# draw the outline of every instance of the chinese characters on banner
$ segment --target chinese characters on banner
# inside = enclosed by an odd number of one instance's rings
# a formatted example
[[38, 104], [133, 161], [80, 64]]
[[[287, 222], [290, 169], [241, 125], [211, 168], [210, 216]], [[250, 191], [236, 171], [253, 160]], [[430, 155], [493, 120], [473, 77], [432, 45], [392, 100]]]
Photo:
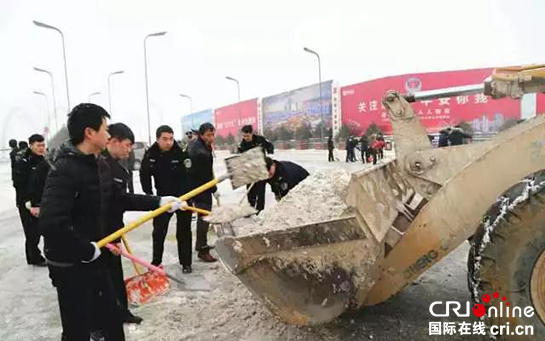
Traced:
[[252, 125], [256, 133], [258, 129], [258, 120], [257, 99], [249, 100], [216, 109], [214, 113], [216, 125], [216, 135], [226, 137], [230, 134], [236, 137], [238, 136], [242, 126], [247, 125]]
[[486, 327], [484, 322], [474, 322], [473, 324], [465, 322], [458, 323], [450, 322], [429, 322], [429, 335], [468, 335], [486, 335]]
[[[387, 134], [391, 133], [392, 129], [388, 114], [381, 101], [386, 92], [393, 89], [403, 94], [413, 91], [424, 91], [450, 87], [483, 83], [484, 79], [490, 75], [493, 69], [467, 70], [416, 74], [388, 77], [352, 85], [341, 88], [342, 124], [347, 124], [363, 132], [370, 124], [375, 123]], [[411, 105], [413, 109], [426, 128], [428, 132], [433, 133], [451, 125], [455, 125], [463, 121], [472, 125], [475, 132], [495, 132], [508, 119], [512, 118], [516, 119], [520, 118], [520, 101], [509, 99], [494, 100], [483, 94], [461, 96], [416, 102]]]

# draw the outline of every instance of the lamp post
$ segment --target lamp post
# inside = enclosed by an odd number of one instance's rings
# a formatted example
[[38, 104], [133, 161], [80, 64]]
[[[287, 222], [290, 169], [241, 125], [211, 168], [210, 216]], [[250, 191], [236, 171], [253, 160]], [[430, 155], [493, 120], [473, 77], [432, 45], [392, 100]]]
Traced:
[[194, 129], [193, 114], [192, 116], [193, 111], [192, 102], [192, 98], [189, 96], [184, 94], [180, 94], [180, 96], [189, 100], [190, 106], [191, 124], [191, 129]]
[[33, 22], [36, 26], [48, 29], [54, 30], [60, 34], [62, 39], [63, 52], [64, 64], [65, 77], [66, 87], [67, 100], [68, 108], [68, 112], [70, 112], [71, 108], [70, 104], [69, 89], [67, 70], [66, 52], [64, 35], [62, 31], [56, 27], [37, 21], [33, 21]]
[[45, 93], [37, 91], [33, 91], [34, 94], [39, 95], [44, 97], [46, 105], [46, 109], [45, 112], [47, 120], [47, 141], [49, 144], [50, 126], [50, 122], [49, 107], [49, 103], [47, 95]]
[[97, 95], [101, 94], [101, 92], [94, 92], [90, 94], [89, 94], [88, 98], [88, 102], [91, 103], [91, 97]]
[[153, 37], [162, 36], [166, 34], [166, 32], [159, 32], [155, 33], [149, 34], [144, 38], [144, 54], [145, 78], [146, 96], [147, 112], [148, 130], [148, 134], [149, 144], [151, 147], [151, 133], [150, 112], [149, 96], [148, 81], [147, 59], [147, 39], [151, 37]]
[[[235, 82], [237, 84], [238, 100], [238, 105], [240, 102], [240, 85], [238, 80], [232, 77], [226, 76], [226, 79]], [[241, 116], [240, 105], [239, 108], [239, 127], [241, 124], [241, 120], [242, 120]]]
[[321, 131], [320, 129], [321, 136], [321, 140], [323, 143], [324, 137], [324, 126], [325, 122], [324, 121], [322, 101], [322, 91], [321, 70], [321, 62], [320, 57], [318, 53], [306, 47], [304, 47], [304, 51], [312, 54], [316, 56], [318, 60], [318, 67], [319, 87], [319, 95], [320, 97], [319, 102], [321, 118]]
[[[53, 76], [51, 72], [40, 68], [34, 67], [34, 69], [35, 71], [45, 73], [49, 75], [51, 81], [52, 95], [53, 105], [55, 121], [55, 132], [58, 132], [58, 123], [56, 106], [55, 91], [54, 85]], [[51, 129], [51, 128], [52, 127], [48, 128]]]
[[108, 77], [108, 91], [109, 107], [109, 111], [110, 115], [112, 115], [112, 111], [111, 88], [111, 76], [124, 73], [123, 69], [119, 71], [111, 72]]

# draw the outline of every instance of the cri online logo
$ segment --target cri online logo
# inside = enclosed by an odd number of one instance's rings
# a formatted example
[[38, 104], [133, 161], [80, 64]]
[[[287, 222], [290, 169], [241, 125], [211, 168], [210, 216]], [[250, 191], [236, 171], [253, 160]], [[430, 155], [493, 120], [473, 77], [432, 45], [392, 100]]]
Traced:
[[[534, 314], [534, 309], [528, 306], [523, 309], [519, 307], [509, 308], [509, 302], [506, 302], [507, 298], [504, 295], [501, 300], [499, 310], [496, 306], [491, 307], [487, 310], [483, 304], [475, 304], [471, 309], [470, 302], [467, 302], [465, 312], [461, 312], [462, 308], [462, 303], [455, 301], [447, 301], [444, 303], [440, 301], [433, 302], [430, 306], [429, 311], [435, 317], [450, 317], [450, 311], [454, 312], [457, 317], [470, 317], [470, 310], [475, 316], [480, 318], [486, 315], [489, 317], [504, 317], [504, 301], [505, 303], [505, 317], [522, 317], [523, 313], [527, 317], [532, 317]], [[482, 298], [482, 302], [487, 303], [491, 302], [491, 295], [485, 294]], [[435, 310], [440, 308], [435, 308], [435, 306], [440, 306], [445, 304], [444, 313], [436, 313]], [[494, 299], [498, 299], [500, 295], [496, 291], [492, 295]]]

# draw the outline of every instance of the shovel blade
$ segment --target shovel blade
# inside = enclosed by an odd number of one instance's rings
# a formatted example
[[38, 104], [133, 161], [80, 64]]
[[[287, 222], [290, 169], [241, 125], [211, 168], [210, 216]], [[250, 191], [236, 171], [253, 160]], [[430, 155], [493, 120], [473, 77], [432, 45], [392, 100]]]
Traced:
[[235, 189], [245, 185], [264, 180], [269, 179], [269, 174], [266, 167], [265, 156], [262, 151], [261, 147], [257, 147], [240, 154], [235, 155], [225, 159], [226, 166], [231, 182], [233, 189]]
[[145, 304], [149, 302], [156, 297], [165, 293], [171, 288], [167, 277], [159, 273], [148, 271], [148, 272], [125, 279], [126, 289], [129, 303], [137, 306]]

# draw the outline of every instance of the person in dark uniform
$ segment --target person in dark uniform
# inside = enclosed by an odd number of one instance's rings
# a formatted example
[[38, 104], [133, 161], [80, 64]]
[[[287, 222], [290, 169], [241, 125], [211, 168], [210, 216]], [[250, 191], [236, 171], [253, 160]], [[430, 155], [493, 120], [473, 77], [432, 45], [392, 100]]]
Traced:
[[352, 145], [351, 136], [348, 136], [345, 143], [346, 153], [346, 163], [351, 162], [352, 158], [351, 152], [352, 150]]
[[334, 144], [333, 137], [330, 135], [328, 139], [328, 160], [329, 162], [333, 162], [335, 161], [334, 154], [335, 145]]
[[361, 152], [362, 163], [366, 164], [370, 155], [367, 137], [365, 134], [361, 136], [360, 141], [360, 154]]
[[272, 191], [275, 195], [277, 201], [281, 200], [285, 196], [289, 193], [289, 191], [306, 178], [310, 174], [304, 168], [299, 165], [289, 161], [277, 161], [267, 157], [266, 160], [266, 165], [269, 172], [269, 178], [267, 182], [270, 186]]
[[449, 135], [451, 131], [452, 128], [448, 127], [445, 129], [444, 129], [439, 132], [438, 147], [448, 147], [449, 145]]
[[[263, 151], [264, 155], [269, 154], [274, 154], [274, 145], [264, 137], [254, 133], [252, 125], [244, 125], [241, 130], [243, 138], [238, 147], [238, 152], [242, 153], [256, 147], [261, 147]], [[260, 181], [246, 187], [252, 186], [247, 196], [249, 204], [257, 210], [257, 214], [264, 209], [265, 201], [266, 181]]]
[[467, 139], [465, 138], [471, 139], [472, 135], [465, 133], [461, 127], [461, 126], [458, 125], [451, 129], [451, 130], [448, 136], [448, 140], [450, 144], [450, 146], [454, 146], [461, 145], [464, 143], [464, 139]]
[[15, 166], [16, 154], [17, 154], [19, 150], [17, 142], [15, 139], [11, 139], [10, 141], [9, 139], [9, 146], [11, 149], [10, 153], [9, 154], [10, 158], [10, 162], [12, 174], [12, 182], [14, 181], [15, 173]]
[[[188, 151], [191, 160], [188, 168], [191, 184], [191, 188], [194, 189], [214, 179], [212, 145], [215, 139], [215, 127], [210, 123], [205, 123], [200, 126], [197, 139], [190, 143]], [[197, 237], [195, 246], [199, 259], [206, 262], [214, 262], [218, 260], [210, 254], [211, 246], [208, 245], [207, 239], [207, 235], [209, 228], [209, 223], [203, 220], [204, 215], [198, 214], [197, 225]], [[196, 207], [210, 211], [212, 208], [212, 196], [220, 197], [216, 185], [214, 187], [194, 197], [193, 202]]]
[[25, 141], [19, 141], [18, 146], [19, 151], [25, 150], [26, 149], [29, 147], [28, 143]]
[[[153, 210], [172, 201], [178, 203], [180, 199], [170, 196], [162, 197], [127, 193], [130, 176], [129, 170], [123, 165], [122, 161], [127, 160], [130, 156], [134, 142], [134, 135], [131, 129], [123, 123], [117, 123], [109, 125], [108, 130], [110, 137], [108, 141], [106, 150], [101, 153], [110, 167], [112, 175], [111, 204], [108, 213], [108, 223], [107, 225], [108, 233], [113, 233], [124, 226], [123, 216], [125, 211], [148, 211]], [[143, 319], [134, 315], [128, 310], [127, 294], [124, 279], [122, 266], [120, 257], [107, 253], [106, 256], [115, 291], [124, 311], [123, 321], [127, 323], [133, 323], [140, 324]], [[171, 207], [170, 212], [175, 211]], [[115, 243], [120, 243], [119, 239]]]
[[95, 319], [100, 318], [100, 327], [104, 332], [105, 341], [124, 341], [121, 311], [108, 274], [105, 259], [95, 242], [107, 236], [106, 221], [110, 200], [112, 178], [108, 165], [100, 153], [104, 149], [109, 138], [106, 121], [109, 115], [102, 107], [87, 103], [75, 106], [70, 113], [67, 126], [71, 140], [61, 147], [52, 168], [47, 177], [41, 201], [39, 220], [44, 239], [44, 251], [53, 285], [57, 291], [63, 332], [62, 341], [89, 341]]
[[29, 265], [45, 266], [45, 261], [38, 247], [40, 235], [38, 220], [38, 210], [29, 207], [25, 204], [31, 199], [30, 195], [29, 186], [31, 182], [31, 175], [39, 164], [43, 162], [46, 148], [44, 136], [37, 134], [33, 134], [29, 139], [30, 148], [22, 150], [15, 156], [15, 165], [14, 184], [16, 191], [16, 201], [21, 221], [25, 235], [25, 239], [26, 260]]
[[[186, 167], [192, 162], [174, 139], [174, 132], [170, 126], [162, 125], [156, 129], [156, 141], [146, 152], [143, 158], [140, 173], [140, 179], [143, 191], [149, 195], [153, 194], [151, 179], [153, 177], [156, 191], [158, 196], [173, 196], [178, 197], [190, 191], [190, 185]], [[176, 234], [179, 262], [182, 266], [183, 273], [192, 273], [192, 258], [191, 245], [192, 241], [191, 224], [191, 211], [176, 210]], [[153, 220], [153, 255], [152, 264], [158, 266], [162, 264], [164, 248], [164, 243], [168, 230], [169, 223], [174, 213], [165, 213]]]

